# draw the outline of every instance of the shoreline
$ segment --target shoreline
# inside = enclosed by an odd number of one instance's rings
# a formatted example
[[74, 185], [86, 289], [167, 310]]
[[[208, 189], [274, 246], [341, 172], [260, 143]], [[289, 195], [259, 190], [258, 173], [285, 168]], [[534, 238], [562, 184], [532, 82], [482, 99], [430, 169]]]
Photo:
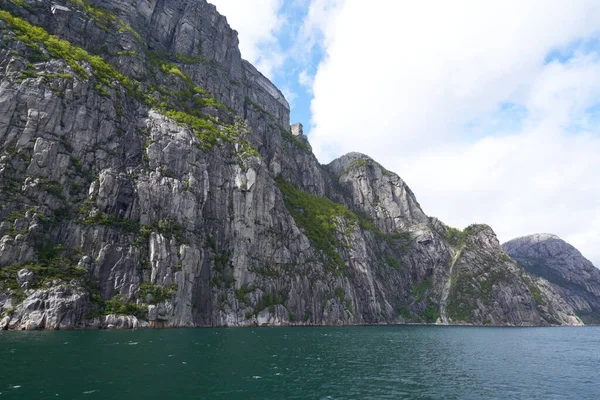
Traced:
[[62, 329], [58, 328], [54, 329], [50, 328], [34, 329], [4, 329], [0, 330], [0, 334], [4, 332], [67, 331], [100, 331], [155, 330], [192, 329], [238, 329], [289, 328], [320, 328], [343, 327], [379, 327], [383, 326], [412, 327], [457, 327], [480, 328], [575, 328], [596, 327], [600, 326], [600, 324], [568, 325], [493, 325], [459, 324], [397, 323], [383, 323], [379, 324], [375, 323], [370, 324], [290, 324], [270, 325], [266, 324], [260, 325], [240, 325], [236, 326], [226, 325], [204, 326], [173, 326], [155, 327], [147, 326], [107, 327], [82, 327], [66, 328]]

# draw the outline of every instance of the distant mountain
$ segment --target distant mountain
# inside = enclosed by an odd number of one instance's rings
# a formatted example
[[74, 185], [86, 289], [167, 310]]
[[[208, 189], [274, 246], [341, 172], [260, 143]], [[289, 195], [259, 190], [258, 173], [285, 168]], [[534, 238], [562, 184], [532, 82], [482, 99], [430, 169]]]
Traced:
[[550, 282], [553, 287], [563, 298], [570, 305], [576, 310], [578, 316], [587, 324], [600, 324], [600, 271], [574, 247], [557, 236], [549, 234], [534, 234], [509, 241], [502, 246], [504, 250], [524, 268], [532, 274], [543, 278]]

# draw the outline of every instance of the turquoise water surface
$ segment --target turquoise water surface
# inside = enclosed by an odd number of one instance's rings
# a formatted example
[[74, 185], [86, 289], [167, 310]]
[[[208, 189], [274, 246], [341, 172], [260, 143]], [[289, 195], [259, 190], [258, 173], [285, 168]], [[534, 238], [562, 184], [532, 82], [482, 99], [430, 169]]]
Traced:
[[201, 329], [107, 331], [0, 332], [0, 399], [321, 399], [600, 399], [600, 328], [494, 328], [415, 326], [374, 326], [368, 327]]

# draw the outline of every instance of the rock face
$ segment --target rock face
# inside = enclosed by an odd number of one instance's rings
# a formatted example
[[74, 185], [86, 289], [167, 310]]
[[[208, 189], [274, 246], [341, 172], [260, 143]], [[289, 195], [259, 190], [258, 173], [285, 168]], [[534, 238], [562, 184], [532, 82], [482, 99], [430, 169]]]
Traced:
[[491, 228], [476, 224], [460, 232], [425, 214], [407, 184], [364, 154], [351, 153], [327, 165], [319, 165], [298, 125], [290, 128], [289, 105], [279, 90], [239, 55], [237, 35], [213, 6], [202, 0], [90, 1], [0, 0], [0, 130], [0, 329], [35, 329], [344, 324], [425, 322], [509, 325], [581, 324], [570, 302], [565, 302], [553, 284], [529, 274], [502, 251]]
[[548, 234], [536, 234], [515, 239], [503, 244], [503, 249], [525, 269], [531, 274], [546, 279], [555, 292], [559, 293], [585, 323], [600, 324], [600, 271], [575, 248], [561, 239], [557, 236]]

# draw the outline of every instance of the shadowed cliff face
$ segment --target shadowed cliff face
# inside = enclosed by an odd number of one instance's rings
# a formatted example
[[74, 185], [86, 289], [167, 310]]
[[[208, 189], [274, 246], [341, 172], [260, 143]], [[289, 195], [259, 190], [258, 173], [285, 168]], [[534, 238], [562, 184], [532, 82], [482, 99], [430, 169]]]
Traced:
[[509, 241], [502, 246], [504, 250], [532, 275], [541, 277], [547, 280], [552, 288], [562, 296], [584, 322], [596, 324], [600, 323], [600, 271], [575, 248], [555, 235], [543, 234], [536, 234]]
[[0, 31], [4, 46], [0, 48], [0, 329], [49, 329], [151, 326], [226, 326], [429, 322], [513, 325], [580, 324], [573, 310], [546, 280], [529, 275], [502, 251], [491, 228], [478, 224], [459, 232], [425, 215], [409, 187], [397, 176], [366, 156], [354, 152], [322, 167], [307, 143], [290, 132], [289, 107], [280, 91], [239, 55], [236, 34], [214, 7], [202, 0], [150, 1], [0, 1]]

